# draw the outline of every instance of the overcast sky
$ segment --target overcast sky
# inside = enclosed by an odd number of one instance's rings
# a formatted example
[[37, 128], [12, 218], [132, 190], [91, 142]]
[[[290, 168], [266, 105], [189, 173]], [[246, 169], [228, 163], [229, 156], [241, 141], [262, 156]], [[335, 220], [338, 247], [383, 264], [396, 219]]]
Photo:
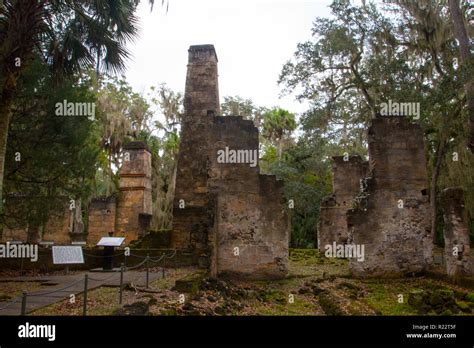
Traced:
[[126, 77], [137, 92], [146, 93], [149, 87], [164, 82], [174, 90], [184, 92], [188, 49], [190, 45], [205, 44], [214, 44], [218, 57], [219, 81], [221, 104], [225, 95], [236, 95], [252, 99], [256, 105], [269, 107], [280, 106], [297, 113], [304, 111], [306, 107], [293, 100], [294, 96], [278, 99], [281, 89], [277, 84], [278, 77], [284, 63], [293, 56], [297, 43], [308, 40], [311, 36], [312, 23], [316, 17], [329, 15], [329, 0], [169, 0], [169, 11], [161, 7], [161, 1], [155, 0], [155, 7], [152, 13], [146, 0], [141, 2], [138, 13], [140, 18], [140, 34], [138, 39], [128, 46], [134, 57], [128, 63]]

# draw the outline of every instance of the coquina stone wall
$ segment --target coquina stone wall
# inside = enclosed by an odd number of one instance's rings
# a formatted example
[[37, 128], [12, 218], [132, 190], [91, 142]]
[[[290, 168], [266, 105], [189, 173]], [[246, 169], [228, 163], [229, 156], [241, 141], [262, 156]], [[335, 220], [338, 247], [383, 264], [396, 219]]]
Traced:
[[119, 192], [115, 225], [115, 231], [114, 236], [121, 236], [126, 237], [126, 243], [137, 239], [145, 234], [151, 220], [152, 214], [151, 175], [151, 153], [145, 143], [141, 142], [130, 142], [124, 146], [123, 151], [124, 158], [122, 166], [120, 170], [119, 188]]
[[444, 216], [444, 233], [445, 251], [446, 269], [448, 276], [455, 278], [473, 274], [473, 267], [472, 262], [469, 257], [470, 253], [470, 240], [469, 236], [467, 212], [464, 208], [464, 193], [462, 188], [448, 188], [442, 191], [441, 200]]
[[326, 245], [331, 245], [335, 242], [337, 244], [346, 244], [348, 238], [346, 212], [351, 208], [352, 200], [358, 193], [360, 189], [361, 181], [365, 176], [368, 168], [368, 162], [362, 160], [360, 156], [357, 155], [353, 156], [334, 156], [332, 168], [333, 172], [333, 194], [323, 199], [320, 206], [320, 213], [317, 238], [318, 242], [318, 247], [321, 253], [324, 253]]
[[388, 276], [419, 273], [427, 270], [432, 263], [432, 252], [433, 244], [430, 229], [431, 225], [427, 187], [428, 187], [423, 135], [421, 127], [417, 124], [410, 122], [409, 118], [401, 116], [378, 116], [373, 119], [368, 132], [369, 154], [369, 175], [364, 181], [364, 188], [356, 199], [358, 204], [347, 213], [349, 237], [347, 242], [357, 245], [364, 245], [365, 251], [364, 261], [350, 258], [350, 271], [357, 276]]
[[281, 278], [287, 274], [289, 228], [287, 216], [283, 205], [282, 186], [274, 176], [259, 175], [258, 152], [259, 147], [258, 130], [251, 121], [245, 120], [239, 116], [217, 116], [220, 108], [218, 87], [217, 56], [212, 45], [190, 46], [188, 69], [185, 93], [185, 113], [182, 128], [173, 214], [173, 228], [172, 243], [174, 247], [190, 249], [198, 254], [201, 266], [209, 267], [213, 275], [255, 278]]
[[96, 245], [102, 237], [108, 237], [111, 231], [114, 234], [115, 230], [116, 211], [117, 201], [116, 196], [109, 196], [111, 197], [96, 198], [91, 201], [89, 207], [88, 230], [87, 243], [91, 245]]

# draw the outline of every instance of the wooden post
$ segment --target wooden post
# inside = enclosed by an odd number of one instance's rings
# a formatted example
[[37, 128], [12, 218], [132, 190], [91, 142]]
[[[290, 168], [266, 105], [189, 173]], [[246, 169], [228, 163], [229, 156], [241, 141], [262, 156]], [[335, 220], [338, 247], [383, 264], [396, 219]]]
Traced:
[[124, 263], [122, 263], [120, 269], [120, 283], [119, 300], [119, 304], [122, 304], [123, 286], [123, 282], [124, 268]]
[[83, 303], [83, 316], [86, 316], [87, 314], [87, 304], [88, 286], [88, 274], [85, 274], [84, 282], [84, 286]]
[[26, 311], [27, 295], [27, 291], [24, 290], [22, 293], [22, 297], [21, 310], [21, 315], [24, 316], [26, 315]]
[[148, 290], [149, 286], [149, 254], [147, 254], [146, 261], [146, 287]]
[[163, 252], [162, 259], [163, 257], [162, 266], [162, 277], [164, 280], [165, 276], [165, 270], [164, 265], [166, 256], [166, 252]]

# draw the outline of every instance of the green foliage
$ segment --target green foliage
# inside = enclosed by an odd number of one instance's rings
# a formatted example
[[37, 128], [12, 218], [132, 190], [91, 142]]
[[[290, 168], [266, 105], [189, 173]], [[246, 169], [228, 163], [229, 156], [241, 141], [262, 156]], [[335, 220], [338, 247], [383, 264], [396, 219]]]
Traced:
[[[450, 17], [446, 7], [436, 2], [386, 1], [382, 6], [371, 2], [357, 5], [348, 0], [334, 0], [331, 6], [332, 18], [316, 18], [312, 31], [313, 39], [299, 44], [293, 59], [284, 65], [279, 82], [287, 93], [297, 92], [297, 99], [310, 101], [311, 108], [301, 116], [301, 128], [304, 137], [321, 141], [319, 150], [329, 155], [340, 155], [344, 153], [366, 155], [367, 129], [373, 116], [380, 111], [383, 101], [419, 102], [421, 112], [419, 121], [425, 132], [426, 151], [432, 186], [431, 198], [436, 204], [440, 190], [449, 186], [462, 186], [466, 194], [466, 204], [471, 226], [474, 215], [473, 179], [474, 159], [466, 146], [468, 135], [466, 102], [462, 77], [466, 73], [459, 68], [457, 44], [452, 34]], [[438, 213], [437, 221], [441, 220], [440, 209], [435, 209]], [[454, 152], [459, 156], [457, 161], [452, 160]], [[434, 226], [440, 233], [442, 226]]]
[[251, 99], [245, 99], [239, 96], [225, 96], [224, 101], [221, 105], [221, 111], [223, 115], [241, 116], [245, 119], [252, 120], [257, 128], [261, 129], [264, 116], [265, 113], [268, 112], [268, 108], [255, 105]]
[[163, 229], [170, 229], [172, 226], [172, 215], [176, 176], [179, 145], [179, 129], [181, 122], [184, 108], [182, 93], [173, 91], [164, 84], [160, 84], [159, 86], [151, 88], [150, 98], [154, 108], [153, 113], [159, 119], [154, 122], [158, 133], [150, 136], [153, 141], [146, 141], [151, 144], [152, 154], [152, 183], [153, 213], [152, 228], [156, 230]]
[[281, 108], [273, 108], [265, 113], [263, 117], [263, 136], [272, 142], [277, 142], [282, 140], [286, 136], [287, 136], [296, 129], [295, 115], [290, 113], [290, 112]]
[[104, 76], [98, 79], [95, 86], [98, 106], [97, 125], [101, 137], [100, 144], [104, 154], [101, 162], [102, 166], [97, 177], [98, 182], [97, 186], [100, 190], [95, 194], [107, 196], [117, 191], [118, 179], [117, 172], [121, 165], [122, 161], [122, 149], [124, 144], [133, 140], [137, 140], [142, 132], [150, 132], [149, 125], [152, 115], [149, 104], [141, 95], [133, 91], [132, 87], [128, 83], [123, 76], [121, 78]]
[[9, 132], [5, 171], [5, 192], [8, 192], [6, 219], [7, 224], [28, 225], [35, 228], [45, 224], [50, 214], [63, 213], [70, 199], [81, 199], [86, 202], [93, 193], [94, 179], [100, 152], [98, 145], [99, 136], [93, 120], [85, 116], [56, 116], [56, 103], [66, 101], [95, 103], [95, 96], [90, 90], [90, 80], [84, 79], [79, 82], [66, 80], [58, 87], [48, 74], [47, 67], [37, 59], [34, 64], [25, 73], [20, 81], [21, 85], [16, 99]]
[[270, 165], [269, 170], [279, 178], [284, 181], [285, 199], [286, 203], [292, 200], [294, 204], [294, 208], [288, 207], [288, 212], [291, 219], [291, 246], [307, 248], [316, 247], [316, 229], [319, 218], [319, 207], [321, 200], [331, 192], [331, 168], [330, 163], [324, 153], [320, 151], [318, 143], [303, 137], [299, 139], [297, 144], [287, 150], [284, 154], [281, 161], [277, 161]]
[[[3, 215], [3, 191], [8, 192], [4, 186], [7, 153], [8, 131], [21, 91], [18, 87], [29, 70], [40, 60], [48, 67], [48, 73], [42, 76], [54, 91], [59, 91], [58, 88], [87, 78], [81, 75], [93, 68], [98, 72], [117, 72], [125, 69], [125, 59], [130, 56], [125, 44], [137, 36], [138, 31], [136, 11], [139, 1], [135, 0], [103, 1], [27, 1], [5, 0], [0, 7], [0, 94], [0, 118], [3, 122], [0, 130], [0, 211]], [[40, 106], [40, 110], [47, 111]], [[151, 6], [154, 0], [150, 0]]]

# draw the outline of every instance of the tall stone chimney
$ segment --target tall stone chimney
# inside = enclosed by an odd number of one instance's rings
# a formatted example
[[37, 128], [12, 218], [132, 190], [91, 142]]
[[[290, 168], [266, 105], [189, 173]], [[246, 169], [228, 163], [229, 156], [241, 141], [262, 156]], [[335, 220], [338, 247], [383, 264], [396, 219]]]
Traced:
[[190, 47], [188, 51], [188, 61], [186, 82], [184, 103], [185, 111], [185, 117], [207, 116], [208, 111], [213, 111], [218, 114], [220, 110], [218, 84], [218, 72], [217, 67], [218, 59], [213, 45], [196, 45]]
[[[173, 215], [172, 247], [189, 250], [201, 268], [208, 268], [212, 276], [240, 276], [258, 279], [276, 279], [286, 276], [288, 269], [288, 251], [289, 229], [288, 217], [282, 204], [283, 194], [283, 184], [277, 181], [275, 176], [260, 174], [258, 164], [259, 132], [251, 120], [245, 120], [240, 116], [219, 116], [219, 102], [217, 64], [217, 57], [213, 45], [190, 46], [185, 95], [185, 113], [182, 123]], [[244, 155], [235, 161], [219, 160], [219, 153], [224, 149], [230, 149]], [[240, 250], [238, 258], [234, 255], [236, 248]]]
[[182, 123], [180, 148], [178, 162], [173, 210], [173, 222], [172, 245], [177, 248], [191, 248], [202, 254], [206, 254], [207, 244], [207, 235], [212, 223], [209, 213], [209, 204], [210, 200], [208, 182], [207, 162], [209, 164], [210, 134], [214, 115], [220, 111], [218, 85], [217, 56], [213, 45], [198, 45], [189, 47], [188, 54], [187, 74], [184, 100], [185, 112]]
[[121, 236], [126, 237], [127, 243], [144, 235], [151, 219], [152, 209], [151, 180], [151, 155], [150, 151], [145, 143], [137, 141], [128, 143], [123, 147], [124, 159], [123, 164], [120, 170], [119, 189], [119, 197], [117, 206], [116, 225], [115, 236]]

